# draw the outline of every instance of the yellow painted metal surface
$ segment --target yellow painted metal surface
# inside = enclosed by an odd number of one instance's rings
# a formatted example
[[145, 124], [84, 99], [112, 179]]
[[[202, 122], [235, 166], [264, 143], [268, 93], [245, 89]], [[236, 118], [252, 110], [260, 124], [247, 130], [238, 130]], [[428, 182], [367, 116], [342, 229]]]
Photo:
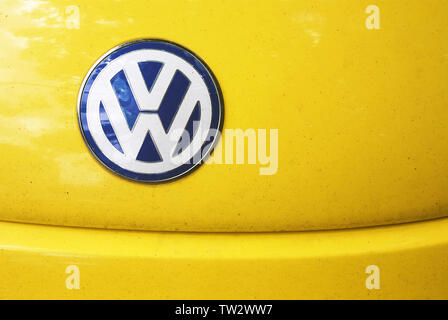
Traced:
[[[299, 0], [295, 1], [86, 1], [77, 0], [19, 1], [3, 0], [0, 4], [0, 220], [72, 226], [155, 230], [214, 231], [290, 231], [379, 225], [446, 216], [448, 204], [448, 25], [446, 21], [447, 1], [373, 1], [381, 11], [380, 30], [368, 30], [365, 25], [367, 3], [362, 1]], [[279, 129], [278, 172], [269, 176], [259, 175], [259, 165], [204, 165], [189, 176], [171, 183], [148, 185], [130, 182], [111, 174], [90, 155], [78, 129], [76, 110], [77, 96], [82, 80], [93, 63], [111, 47], [139, 38], [160, 38], [176, 42], [190, 49], [204, 59], [216, 75], [223, 91], [225, 106], [224, 128]], [[20, 251], [12, 252], [11, 261], [20, 257]]]
[[[318, 299], [326, 298], [387, 299], [433, 298], [437, 299], [448, 298], [448, 219], [391, 226], [348, 230], [287, 233], [236, 234], [180, 233], [165, 233], [133, 231], [100, 230], [7, 223], [0, 223], [0, 298], [96, 298], [209, 299], [295, 299], [299, 298]], [[367, 277], [366, 268], [372, 265], [379, 267], [379, 289], [367, 289], [366, 284]], [[70, 286], [74, 267], [78, 268], [79, 289]]]

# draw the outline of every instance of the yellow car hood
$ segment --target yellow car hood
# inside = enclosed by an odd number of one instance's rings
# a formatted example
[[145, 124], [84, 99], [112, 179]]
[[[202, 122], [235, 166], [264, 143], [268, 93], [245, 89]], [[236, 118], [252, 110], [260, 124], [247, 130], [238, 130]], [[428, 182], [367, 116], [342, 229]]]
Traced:
[[[367, 13], [365, 2], [316, 0], [219, 2], [211, 1], [85, 1], [78, 0], [18, 1], [3, 0], [0, 5], [0, 220], [87, 227], [179, 231], [265, 231], [326, 229], [388, 224], [446, 216], [448, 204], [448, 27], [446, 21], [447, 1], [375, 1], [380, 17], [379, 29], [366, 28]], [[76, 104], [83, 78], [97, 59], [110, 49], [125, 42], [143, 38], [155, 38], [173, 41], [195, 52], [210, 66], [222, 88], [225, 108], [224, 129], [278, 129], [278, 171], [272, 175], [260, 175], [260, 164], [225, 164], [203, 165], [191, 174], [173, 182], [151, 185], [128, 181], [109, 172], [90, 154], [78, 127]]]

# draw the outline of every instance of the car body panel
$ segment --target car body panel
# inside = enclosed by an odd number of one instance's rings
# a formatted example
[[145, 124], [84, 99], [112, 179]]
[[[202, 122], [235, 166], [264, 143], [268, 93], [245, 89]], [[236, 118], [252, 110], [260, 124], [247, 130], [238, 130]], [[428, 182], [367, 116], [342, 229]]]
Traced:
[[[236, 232], [241, 231], [291, 231], [344, 228], [390, 224], [446, 216], [448, 204], [448, 48], [447, 1], [375, 1], [381, 12], [381, 29], [372, 31], [365, 27], [366, 3], [357, 1], [265, 1], [262, 6], [256, 1], [228, 2], [202, 1], [86, 1], [81, 0], [7, 1], [0, 3], [0, 151], [0, 220], [69, 226], [166, 231]], [[125, 42], [143, 38], [157, 38], [173, 41], [193, 51], [207, 63], [216, 76], [223, 91], [225, 112], [224, 129], [278, 129], [279, 140], [278, 171], [273, 175], [259, 175], [260, 164], [225, 164], [203, 165], [193, 173], [174, 182], [152, 185], [131, 182], [116, 176], [100, 165], [88, 151], [78, 128], [76, 109], [77, 97], [83, 78], [96, 60], [110, 49]]]
[[[347, 230], [279, 233], [186, 233], [102, 230], [9, 223], [0, 222], [0, 298], [31, 299], [284, 299], [443, 299], [448, 297], [448, 218], [430, 221], [389, 226]], [[367, 287], [372, 266], [376, 267], [378, 288]], [[79, 287], [73, 285], [74, 267]]]

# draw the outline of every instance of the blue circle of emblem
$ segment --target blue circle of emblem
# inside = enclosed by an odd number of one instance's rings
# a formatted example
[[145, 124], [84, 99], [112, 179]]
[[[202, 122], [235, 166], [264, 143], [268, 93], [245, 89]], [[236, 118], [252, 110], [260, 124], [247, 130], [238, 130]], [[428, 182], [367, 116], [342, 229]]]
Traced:
[[218, 141], [223, 119], [223, 101], [219, 84], [210, 69], [198, 56], [181, 46], [171, 42], [160, 40], [138, 40], [121, 45], [109, 51], [95, 63], [85, 78], [78, 97], [78, 116], [80, 129], [88, 147], [97, 160], [110, 170], [122, 177], [141, 182], [158, 182], [169, 181], [182, 176], [196, 168], [206, 159]]

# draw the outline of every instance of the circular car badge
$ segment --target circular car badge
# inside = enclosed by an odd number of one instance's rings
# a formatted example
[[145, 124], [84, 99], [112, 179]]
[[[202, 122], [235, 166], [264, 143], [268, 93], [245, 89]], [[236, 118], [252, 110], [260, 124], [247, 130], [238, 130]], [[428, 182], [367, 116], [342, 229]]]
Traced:
[[142, 40], [124, 44], [111, 50], [98, 60], [91, 69], [84, 80], [78, 99], [78, 115], [81, 132], [91, 152], [103, 165], [120, 176], [134, 180], [146, 182], [159, 182], [171, 180], [186, 174], [202, 163], [212, 150], [218, 140], [223, 118], [223, 101], [218, 82], [206, 64], [197, 56], [190, 51], [174, 43], [158, 40]]

